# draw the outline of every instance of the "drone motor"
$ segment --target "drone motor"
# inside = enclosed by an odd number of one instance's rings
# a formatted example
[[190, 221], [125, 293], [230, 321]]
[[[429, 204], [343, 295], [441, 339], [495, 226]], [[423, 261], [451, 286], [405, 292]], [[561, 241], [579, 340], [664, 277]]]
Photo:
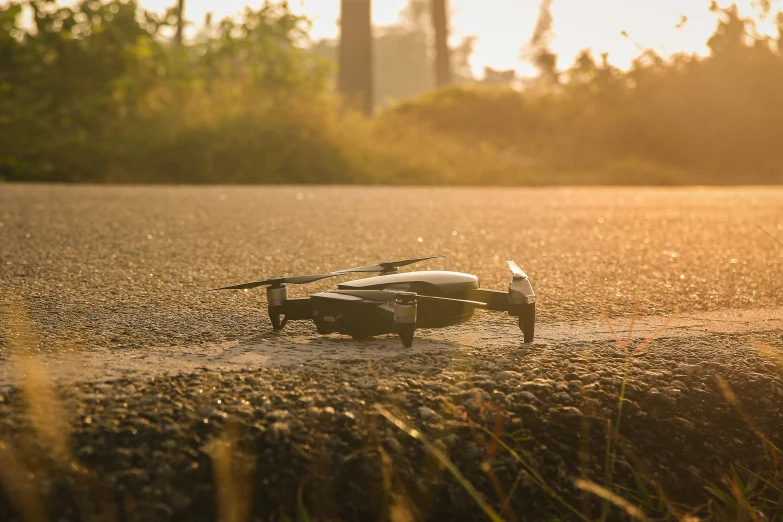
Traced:
[[406, 348], [410, 348], [412, 345], [417, 316], [417, 302], [416, 300], [417, 294], [410, 292], [399, 292], [396, 297], [394, 311], [394, 320], [398, 333], [403, 344]]
[[270, 286], [266, 288], [267, 299], [269, 306], [282, 306], [287, 299], [287, 290], [285, 285], [283, 284], [277, 286]]

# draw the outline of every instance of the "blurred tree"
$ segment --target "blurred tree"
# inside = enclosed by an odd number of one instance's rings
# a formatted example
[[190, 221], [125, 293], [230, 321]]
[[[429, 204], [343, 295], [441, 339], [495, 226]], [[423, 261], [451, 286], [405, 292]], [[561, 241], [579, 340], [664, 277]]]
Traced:
[[178, 45], [182, 45], [183, 31], [185, 22], [184, 18], [185, 6], [185, 0], [178, 0], [177, 9], [177, 20], [175, 41], [176, 41]]
[[[107, 163], [125, 155], [129, 142], [119, 139], [130, 129], [148, 123], [151, 117], [162, 117], [162, 111], [176, 112], [171, 102], [202, 92], [207, 80], [224, 85], [230, 83], [233, 89], [262, 90], [268, 95], [279, 90], [319, 90], [323, 84], [323, 68], [294, 45], [307, 35], [304, 20], [278, 4], [267, 4], [258, 11], [247, 9], [239, 21], [224, 20], [208, 38], [175, 54], [165, 40], [154, 37], [162, 27], [177, 25], [176, 8], [160, 16], [140, 10], [134, 0], [81, 0], [67, 7], [45, 0], [12, 2], [0, 7], [0, 115], [0, 177], [11, 179], [98, 179], [105, 174]], [[33, 18], [32, 28], [23, 22], [23, 6], [30, 6]]]
[[[644, 180], [668, 182], [687, 179], [702, 183], [783, 182], [783, 150], [780, 146], [783, 124], [783, 47], [770, 38], [758, 35], [751, 20], [743, 18], [735, 7], [713, 8], [721, 17], [709, 44], [711, 55], [704, 57], [681, 54], [666, 60], [651, 50], [645, 50], [625, 73], [612, 66], [606, 53], [597, 59], [586, 49], [562, 76], [554, 66], [553, 54], [548, 52], [547, 35], [552, 23], [544, 0], [534, 36], [522, 55], [539, 65], [540, 76], [534, 87], [520, 94], [528, 103], [517, 104], [489, 93], [469, 97], [473, 122], [454, 122], [455, 96], [434, 98], [406, 105], [403, 113], [420, 121], [430, 121], [440, 132], [478, 139], [466, 127], [504, 129], [512, 136], [484, 130], [482, 136], [498, 146], [512, 148], [518, 157], [534, 156], [549, 168], [605, 173], [608, 179]], [[511, 127], [505, 120], [527, 121], [527, 127]]]
[[[395, 100], [403, 100], [418, 96], [436, 87], [432, 45], [431, 0], [409, 0], [395, 24], [374, 28], [373, 48], [375, 101], [378, 106], [384, 106]], [[470, 62], [475, 46], [475, 37], [467, 36], [450, 52], [452, 64], [452, 82], [461, 84], [474, 82], [474, 78]], [[335, 40], [324, 39], [314, 43], [311, 49], [314, 54], [336, 63], [338, 57]]]
[[451, 53], [452, 61], [452, 71], [454, 83], [463, 84], [475, 81], [472, 67], [470, 62], [475, 50], [476, 36], [465, 36], [457, 46], [455, 46]]
[[363, 110], [366, 114], [371, 114], [374, 106], [373, 63], [373, 41], [371, 15], [371, 0], [341, 0], [339, 55], [339, 75], [338, 84], [340, 92], [349, 103]]
[[[402, 104], [370, 121], [341, 110], [325, 93], [328, 68], [317, 53], [338, 55], [334, 42], [318, 44], [306, 50], [308, 21], [291, 13], [284, 3], [268, 3], [256, 10], [247, 8], [240, 16], [204, 25], [192, 40], [180, 46], [160, 34], [174, 29], [179, 21], [176, 6], [160, 16], [144, 11], [131, 0], [80, 0], [68, 7], [46, 0], [2, 3], [0, 18], [0, 177], [12, 180], [99, 181], [103, 180], [232, 181], [345, 181], [366, 179], [392, 181], [515, 179], [508, 169], [531, 167], [551, 173], [571, 172], [569, 181], [698, 183], [775, 182], [783, 181], [783, 15], [777, 16], [778, 37], [765, 37], [735, 8], [713, 8], [720, 17], [706, 57], [682, 54], [666, 59], [647, 49], [624, 72], [612, 66], [609, 57], [584, 50], [570, 68], [560, 73], [548, 44], [552, 20], [545, 1], [525, 56], [539, 60], [541, 76], [533, 87], [520, 93], [504, 86], [514, 72], [486, 71], [494, 86], [447, 87]], [[413, 97], [434, 87], [429, 0], [413, 0], [397, 25], [379, 29], [375, 49], [380, 61], [375, 73], [380, 99]], [[471, 77], [470, 60], [473, 40], [467, 38], [454, 51], [454, 77]], [[486, 165], [487, 172], [466, 173], [467, 165]], [[24, 19], [26, 5], [33, 19]]]
[[522, 50], [521, 58], [530, 62], [538, 69], [541, 86], [545, 89], [551, 88], [559, 83], [559, 73], [557, 69], [557, 55], [551, 51], [551, 44], [553, 19], [551, 11], [552, 0], [541, 0], [539, 7], [539, 13], [533, 33], [529, 42]]
[[486, 66], [484, 68], [484, 75], [480, 82], [482, 84], [486, 85], [499, 86], [512, 87], [517, 79], [517, 75], [514, 69], [499, 70]]
[[435, 70], [436, 86], [441, 87], [450, 84], [452, 80], [451, 59], [451, 55], [449, 45], [449, 32], [448, 27], [449, 23], [448, 7], [447, 0], [431, 0], [432, 12], [432, 19], [435, 47]]

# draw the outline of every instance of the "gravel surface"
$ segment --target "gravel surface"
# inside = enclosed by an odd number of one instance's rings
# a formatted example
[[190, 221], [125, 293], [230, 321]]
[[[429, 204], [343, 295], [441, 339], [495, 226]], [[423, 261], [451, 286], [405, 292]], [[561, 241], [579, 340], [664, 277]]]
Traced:
[[[0, 272], [6, 293], [24, 298], [49, 348], [59, 341], [82, 341], [91, 346], [187, 345], [247, 338], [267, 329], [262, 292], [203, 295], [200, 290], [269, 276], [328, 271], [381, 260], [441, 254], [448, 257], [419, 265], [423, 269], [446, 269], [475, 273], [486, 287], [504, 289], [510, 278], [503, 261], [513, 259], [529, 274], [538, 295], [541, 321], [577, 320], [598, 315], [601, 304], [614, 314], [631, 314], [636, 299], [641, 299], [640, 314], [777, 306], [783, 293], [783, 251], [756, 227], [778, 234], [783, 228], [783, 190], [557, 189], [437, 189], [309, 187], [251, 188], [124, 188], [3, 185], [0, 189]], [[333, 280], [311, 284], [306, 290], [330, 289]], [[306, 288], [298, 288], [291, 296], [305, 295]]]
[[[627, 360], [630, 368], [613, 483], [634, 489], [636, 472], [652, 490], [661, 486], [672, 503], [694, 507], [706, 503], [705, 480], [718, 481], [731, 465], [762, 466], [764, 450], [754, 429], [783, 446], [782, 338], [776, 326], [783, 303], [783, 250], [756, 227], [783, 236], [783, 189], [424, 189], [288, 187], [262, 188], [173, 188], [0, 185], [0, 268], [2, 311], [0, 374], [35, 375], [15, 347], [46, 357], [134, 357], [145, 351], [196, 354], [254, 346], [273, 356], [285, 350], [309, 350], [308, 362], [221, 372], [195, 364], [153, 377], [137, 373], [113, 380], [92, 375], [56, 388], [56, 397], [37, 405], [30, 397], [48, 397], [40, 384], [0, 389], [0, 520], [18, 520], [42, 494], [52, 520], [87, 520], [91, 512], [103, 520], [239, 520], [246, 506], [260, 521], [302, 517], [301, 509], [323, 519], [368, 520], [407, 510], [422, 519], [485, 519], [479, 506], [428, 449], [436, 448], [449, 457], [491, 507], [507, 519], [576, 518], [565, 504], [597, 516], [601, 506], [573, 486], [579, 476], [604, 484], [607, 421], [616, 418], [621, 379]], [[311, 323], [291, 323], [282, 336], [269, 334], [262, 292], [202, 294], [202, 289], [269, 276], [327, 271], [394, 258], [436, 254], [448, 256], [420, 267], [474, 272], [486, 287], [503, 289], [510, 278], [502, 262], [512, 258], [529, 274], [538, 295], [540, 343], [525, 346], [506, 317], [481, 313], [466, 327], [423, 332], [413, 351], [405, 351], [391, 338], [362, 344], [333, 335], [316, 341]], [[626, 328], [638, 299], [642, 325], [632, 345], [638, 348], [653, 329], [676, 311], [697, 322], [698, 336], [667, 333], [633, 357], [609, 337], [600, 318], [602, 306], [620, 331]], [[391, 411], [430, 442], [415, 441], [380, 412]], [[758, 318], [735, 330], [725, 326], [738, 313]], [[496, 445], [483, 429], [497, 432], [518, 457]], [[47, 437], [42, 417], [61, 427], [59, 437]], [[307, 290], [327, 289], [334, 281], [314, 283]], [[550, 491], [540, 487], [530, 469], [540, 474]], [[326, 356], [321, 361], [311, 353], [322, 347]], [[219, 443], [235, 433], [234, 445]], [[365, 348], [385, 355], [366, 357]]]

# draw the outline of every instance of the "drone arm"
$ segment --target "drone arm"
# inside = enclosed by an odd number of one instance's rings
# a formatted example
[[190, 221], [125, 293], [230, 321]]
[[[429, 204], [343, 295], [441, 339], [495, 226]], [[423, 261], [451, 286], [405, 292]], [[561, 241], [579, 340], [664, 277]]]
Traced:
[[487, 304], [486, 310], [498, 312], [507, 312], [512, 316], [521, 316], [529, 305], [511, 303], [509, 299], [509, 293], [503, 291], [484, 289], [475, 289], [470, 291], [464, 299], [486, 302]]
[[486, 310], [501, 312], [508, 312], [510, 309], [510, 305], [507, 292], [485, 289], [476, 289], [469, 291], [465, 299], [466, 299], [488, 303], [487, 304]]
[[308, 320], [312, 319], [312, 310], [310, 298], [290, 298], [285, 301], [282, 306], [283, 312], [289, 320]]
[[519, 318], [519, 326], [523, 333], [525, 343], [529, 343], [533, 342], [534, 336], [536, 303], [535, 305], [535, 296], [527, 297], [528, 301], [526, 304], [518, 302], [512, 303], [508, 292], [494, 290], [480, 289], [475, 289], [468, 292], [465, 298], [472, 300], [487, 302], [487, 310], [499, 312], [507, 312], [509, 316]]
[[283, 328], [288, 321], [295, 320], [308, 320], [312, 319], [312, 308], [309, 298], [290, 298], [277, 305], [272, 305], [268, 306], [270, 319], [275, 330], [279, 330]]

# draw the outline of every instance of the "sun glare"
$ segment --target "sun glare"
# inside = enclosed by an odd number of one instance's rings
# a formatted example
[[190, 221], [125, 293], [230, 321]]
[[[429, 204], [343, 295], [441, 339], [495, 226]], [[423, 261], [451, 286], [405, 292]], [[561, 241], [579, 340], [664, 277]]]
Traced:
[[[643, 48], [651, 48], [664, 55], [680, 52], [706, 53], [706, 40], [714, 30], [718, 18], [708, 10], [712, 0], [659, 0], [655, 2], [636, 0], [595, 0], [589, 3], [579, 0], [556, 0], [551, 5], [553, 20], [551, 49], [558, 54], [560, 67], [567, 67], [580, 50], [591, 47], [595, 54], [609, 53], [610, 62], [625, 69]], [[475, 73], [479, 75], [485, 66], [497, 69], [516, 69], [524, 74], [532, 73], [532, 68], [520, 60], [520, 55], [531, 35], [538, 16], [540, 1], [533, 0], [451, 0], [452, 18], [452, 41], [457, 44], [461, 38], [472, 35], [477, 37], [472, 64]], [[296, 0], [290, 3], [295, 11], [306, 15], [313, 20], [312, 35], [315, 39], [337, 37], [340, 0]], [[238, 13], [245, 5], [254, 5], [243, 0], [187, 0], [188, 19], [199, 25], [208, 11], [218, 18]], [[407, 0], [376, 0], [373, 4], [373, 17], [375, 25], [387, 25], [395, 22]], [[719, 1], [721, 7], [734, 2], [745, 16], [754, 13], [754, 0]], [[172, 0], [141, 0], [142, 5], [153, 10], [161, 11], [174, 4]], [[774, 34], [775, 26], [773, 20], [759, 21], [758, 28], [761, 33]]]

